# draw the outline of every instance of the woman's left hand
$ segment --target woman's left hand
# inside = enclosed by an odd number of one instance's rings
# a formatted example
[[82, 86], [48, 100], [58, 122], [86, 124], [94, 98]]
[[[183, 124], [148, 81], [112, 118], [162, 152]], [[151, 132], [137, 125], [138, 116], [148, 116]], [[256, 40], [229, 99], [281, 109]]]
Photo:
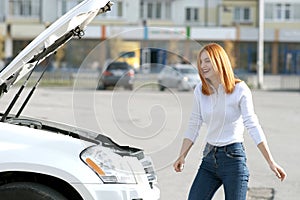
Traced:
[[257, 145], [259, 149], [263, 155], [267, 162], [268, 162], [271, 169], [280, 180], [283, 181], [286, 177], [287, 175], [283, 168], [278, 165], [273, 159], [268, 146], [266, 142], [264, 141]]
[[281, 167], [276, 163], [272, 163], [271, 165], [270, 163], [270, 167], [271, 169], [280, 180], [283, 181], [286, 177], [287, 175], [283, 168]]

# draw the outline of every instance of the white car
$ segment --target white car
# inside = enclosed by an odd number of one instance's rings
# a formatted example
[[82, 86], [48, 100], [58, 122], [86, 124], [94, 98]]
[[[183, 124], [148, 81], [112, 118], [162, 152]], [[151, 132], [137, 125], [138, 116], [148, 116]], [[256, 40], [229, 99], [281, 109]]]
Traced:
[[59, 19], [37, 37], [6, 67], [0, 71], [0, 95], [4, 95], [18, 81], [25, 76], [25, 82], [20, 88], [4, 113], [0, 114], [0, 198], [7, 200], [69, 200], [156, 200], [160, 198], [160, 192], [157, 186], [156, 176], [151, 159], [145, 155], [143, 150], [131, 147], [118, 145], [106, 136], [75, 127], [47, 121], [25, 117], [21, 115], [23, 110], [39, 82], [36, 83], [22, 105], [18, 113], [14, 115], [10, 113], [36, 66], [47, 57], [52, 55], [58, 48], [73, 38], [82, 37], [84, 30], [96, 15], [110, 10], [112, 3], [108, 0], [85, 0], [71, 10]]
[[186, 91], [193, 90], [200, 81], [200, 78], [197, 70], [193, 65], [189, 64], [175, 64], [177, 65], [169, 66], [165, 66], [159, 74], [158, 76], [158, 80], [159, 90], [164, 92], [165, 88], [176, 88], [180, 91]]

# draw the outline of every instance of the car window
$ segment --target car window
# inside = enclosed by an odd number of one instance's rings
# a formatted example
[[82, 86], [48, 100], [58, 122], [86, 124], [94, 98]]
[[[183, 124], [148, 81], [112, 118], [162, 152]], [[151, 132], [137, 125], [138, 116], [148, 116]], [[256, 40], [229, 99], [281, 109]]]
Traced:
[[111, 63], [108, 67], [107, 69], [110, 70], [122, 70], [130, 68], [128, 67], [130, 66], [126, 64], [128, 63]]
[[132, 58], [136, 56], [134, 51], [130, 51], [132, 52], [124, 52], [120, 53], [120, 57], [125, 58]]
[[162, 74], [170, 74], [171, 72], [171, 70], [167, 67], [163, 69]]
[[180, 73], [187, 74], [197, 74], [197, 70], [192, 68], [181, 68], [183, 69], [179, 69]]

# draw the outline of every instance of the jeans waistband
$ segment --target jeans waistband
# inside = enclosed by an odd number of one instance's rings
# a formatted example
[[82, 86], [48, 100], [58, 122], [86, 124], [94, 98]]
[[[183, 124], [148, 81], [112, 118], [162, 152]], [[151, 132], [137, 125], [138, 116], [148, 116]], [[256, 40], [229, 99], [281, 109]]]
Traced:
[[241, 147], [244, 148], [243, 143], [239, 142], [237, 143], [233, 143], [228, 145], [222, 146], [215, 146], [208, 143], [206, 144], [206, 148], [210, 150], [214, 149], [214, 151], [224, 150], [226, 152], [227, 149], [237, 148]]

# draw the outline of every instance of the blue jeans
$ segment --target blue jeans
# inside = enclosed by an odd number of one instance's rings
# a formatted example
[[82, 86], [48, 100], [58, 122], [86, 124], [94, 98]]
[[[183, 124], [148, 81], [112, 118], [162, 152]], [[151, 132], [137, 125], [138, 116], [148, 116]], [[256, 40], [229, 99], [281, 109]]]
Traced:
[[225, 197], [226, 200], [245, 200], [248, 187], [249, 172], [246, 163], [246, 158], [245, 151], [244, 147], [242, 143], [235, 143], [222, 147], [218, 147], [207, 144], [203, 153], [203, 159], [197, 174], [191, 187], [189, 195], [188, 200], [210, 200], [221, 185], [225, 186], [224, 187]]

